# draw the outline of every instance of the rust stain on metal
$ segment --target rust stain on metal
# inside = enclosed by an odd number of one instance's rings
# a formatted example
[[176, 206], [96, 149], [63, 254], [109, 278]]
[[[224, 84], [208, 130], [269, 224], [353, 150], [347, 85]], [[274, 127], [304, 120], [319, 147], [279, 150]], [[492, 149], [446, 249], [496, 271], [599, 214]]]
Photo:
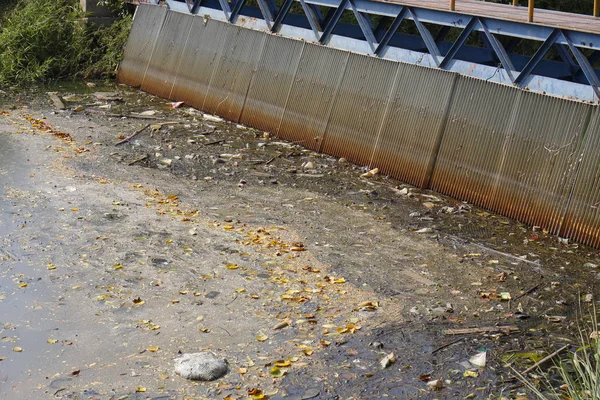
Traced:
[[171, 93], [176, 76], [176, 72], [182, 56], [184, 52], [184, 45], [186, 40], [190, 34], [190, 28], [194, 17], [188, 14], [169, 12], [166, 17], [158, 38], [150, 61], [145, 75], [141, 85], [142, 90], [153, 93], [164, 98], [169, 98]]
[[247, 29], [229, 24], [226, 37], [223, 43], [223, 50], [218, 63], [214, 68], [219, 73], [213, 73], [202, 109], [212, 114], [217, 114], [230, 120], [238, 122], [243, 108], [252, 75], [261, 54], [266, 33]]
[[497, 172], [492, 191], [494, 200], [489, 203], [489, 208], [525, 223], [544, 227], [554, 234], [558, 234], [574, 179], [580, 145], [591, 108], [586, 104], [556, 99], [527, 92], [521, 91], [516, 115], [507, 132], [500, 167]]
[[164, 20], [167, 14], [167, 8], [144, 4], [140, 4], [137, 9], [131, 32], [124, 50], [124, 58], [120, 65], [117, 78], [119, 82], [132, 86], [137, 87], [141, 85], [157, 39]]
[[322, 152], [345, 158], [352, 162], [368, 166], [377, 138], [378, 128], [381, 124], [388, 100], [390, 91], [390, 77], [394, 77], [398, 67], [398, 63], [363, 56], [351, 53], [328, 121], [321, 148]]
[[460, 76], [457, 80], [455, 90], [443, 136], [432, 175], [431, 186], [436, 191], [489, 208], [494, 200], [492, 191], [497, 174], [506, 152], [505, 144], [511, 124], [513, 124], [518, 108], [519, 90]]
[[319, 149], [324, 134], [336, 93], [345, 69], [349, 53], [323, 46], [306, 43], [300, 61], [292, 87], [287, 100], [283, 117], [277, 134], [283, 138], [315, 150]]
[[271, 35], [265, 43], [262, 55], [255, 72], [248, 93], [245, 105], [240, 118], [241, 123], [269, 132], [276, 132], [283, 115], [287, 98], [290, 92], [303, 50], [304, 42]]
[[595, 107], [588, 125], [587, 131], [580, 150], [577, 155], [580, 159], [576, 180], [572, 190], [568, 207], [560, 235], [596, 247], [600, 247], [600, 164], [597, 159], [600, 152], [600, 108]]
[[444, 125], [447, 111], [457, 76], [456, 74], [407, 64], [398, 64], [399, 70], [393, 86], [393, 91], [370, 165], [379, 167], [382, 173], [388, 174], [400, 180], [422, 188], [428, 186], [432, 168]]
[[172, 89], [171, 99], [182, 101], [191, 106], [199, 109], [203, 109], [205, 99], [209, 86], [211, 78], [216, 72], [216, 66], [220, 59], [223, 47], [223, 42], [229, 27], [227, 24], [212, 20], [205, 21], [202, 17], [195, 17], [193, 23], [188, 42], [177, 71], [177, 76]]

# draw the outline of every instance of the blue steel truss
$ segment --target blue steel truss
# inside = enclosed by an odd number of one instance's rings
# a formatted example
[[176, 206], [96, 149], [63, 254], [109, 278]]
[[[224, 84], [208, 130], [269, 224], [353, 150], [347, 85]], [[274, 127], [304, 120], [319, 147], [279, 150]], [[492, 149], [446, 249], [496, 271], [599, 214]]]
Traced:
[[[241, 20], [261, 21], [268, 31], [380, 57], [443, 69], [549, 94], [598, 103], [600, 98], [600, 81], [598, 71], [592, 67], [600, 55], [600, 35], [531, 24], [409, 6], [395, 3], [367, 0], [284, 0], [279, 7], [271, 0], [252, 0], [259, 7], [247, 5], [247, 0], [165, 0], [170, 8], [177, 11], [203, 15], [242, 25]], [[513, 53], [514, 46], [523, 39], [540, 42], [538, 50], [530, 57]], [[404, 20], [412, 20], [418, 34], [410, 35], [397, 31]], [[351, 12], [359, 24], [348, 24], [340, 21], [345, 10]], [[478, 35], [485, 47], [467, 46], [467, 39], [472, 35]], [[446, 40], [451, 27], [463, 30], [454, 41]], [[544, 58], [552, 48], [560, 58], [560, 62]], [[439, 32], [434, 38], [428, 25], [439, 25]], [[295, 4], [299, 5], [304, 15], [290, 12]], [[372, 22], [372, 16], [382, 17], [376, 27]], [[323, 8], [329, 10], [324, 16]]]

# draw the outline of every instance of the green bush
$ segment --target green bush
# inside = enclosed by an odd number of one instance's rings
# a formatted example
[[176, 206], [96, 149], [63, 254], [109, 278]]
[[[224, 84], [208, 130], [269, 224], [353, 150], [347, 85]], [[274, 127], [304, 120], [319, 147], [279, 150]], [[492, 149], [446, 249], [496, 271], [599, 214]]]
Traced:
[[84, 20], [85, 16], [76, 0], [17, 0], [16, 5], [5, 12], [0, 25], [0, 85], [29, 84], [54, 80], [104, 76], [112, 73], [120, 61], [131, 24], [131, 17], [123, 11], [121, 18], [110, 27], [87, 26]]

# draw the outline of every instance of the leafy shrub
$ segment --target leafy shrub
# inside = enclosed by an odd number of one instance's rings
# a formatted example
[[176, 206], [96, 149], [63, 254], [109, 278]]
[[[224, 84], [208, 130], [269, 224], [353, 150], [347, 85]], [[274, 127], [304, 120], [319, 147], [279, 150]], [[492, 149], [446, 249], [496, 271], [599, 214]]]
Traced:
[[110, 27], [87, 26], [84, 21], [85, 15], [80, 8], [77, 0], [17, 0], [15, 6], [7, 10], [0, 25], [0, 85], [21, 84], [31, 84], [35, 82], [86, 77], [102, 76], [112, 73], [120, 61], [131, 24], [131, 17], [123, 11], [122, 17]]

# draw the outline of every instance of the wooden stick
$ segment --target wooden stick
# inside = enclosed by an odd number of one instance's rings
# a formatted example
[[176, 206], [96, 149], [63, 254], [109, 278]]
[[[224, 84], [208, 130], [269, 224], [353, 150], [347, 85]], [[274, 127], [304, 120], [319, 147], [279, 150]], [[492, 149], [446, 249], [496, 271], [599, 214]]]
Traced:
[[136, 136], [142, 132], [146, 129], [150, 127], [150, 124], [147, 124], [141, 129], [135, 132], [131, 135], [116, 143], [115, 142], [115, 146], [128, 142]]
[[446, 344], [439, 347], [432, 351], [431, 354], [434, 354], [439, 351], [462, 341], [466, 339], [464, 337]]
[[152, 116], [148, 116], [132, 114], [118, 114], [110, 113], [106, 116], [112, 117], [116, 117], [121, 118], [125, 117], [126, 118], [142, 119], [155, 120], [159, 120], [164, 118]]
[[509, 333], [519, 331], [519, 327], [510, 325], [512, 326], [498, 326], [490, 327], [472, 328], [450, 329], [445, 330], [442, 332], [446, 335], [457, 335], [464, 334], [483, 333], [504, 332], [508, 331]]
[[539, 288], [541, 284], [539, 284], [529, 289], [520, 295], [514, 298], [513, 301], [515, 301], [533, 292]]
[[223, 140], [219, 140], [207, 143], [204, 145], [207, 146], [219, 144], [225, 142], [224, 138]]
[[567, 344], [556, 351], [540, 360], [522, 372], [521, 375], [524, 375], [530, 372], [547, 361], [554, 357], [564, 350], [568, 348]]

